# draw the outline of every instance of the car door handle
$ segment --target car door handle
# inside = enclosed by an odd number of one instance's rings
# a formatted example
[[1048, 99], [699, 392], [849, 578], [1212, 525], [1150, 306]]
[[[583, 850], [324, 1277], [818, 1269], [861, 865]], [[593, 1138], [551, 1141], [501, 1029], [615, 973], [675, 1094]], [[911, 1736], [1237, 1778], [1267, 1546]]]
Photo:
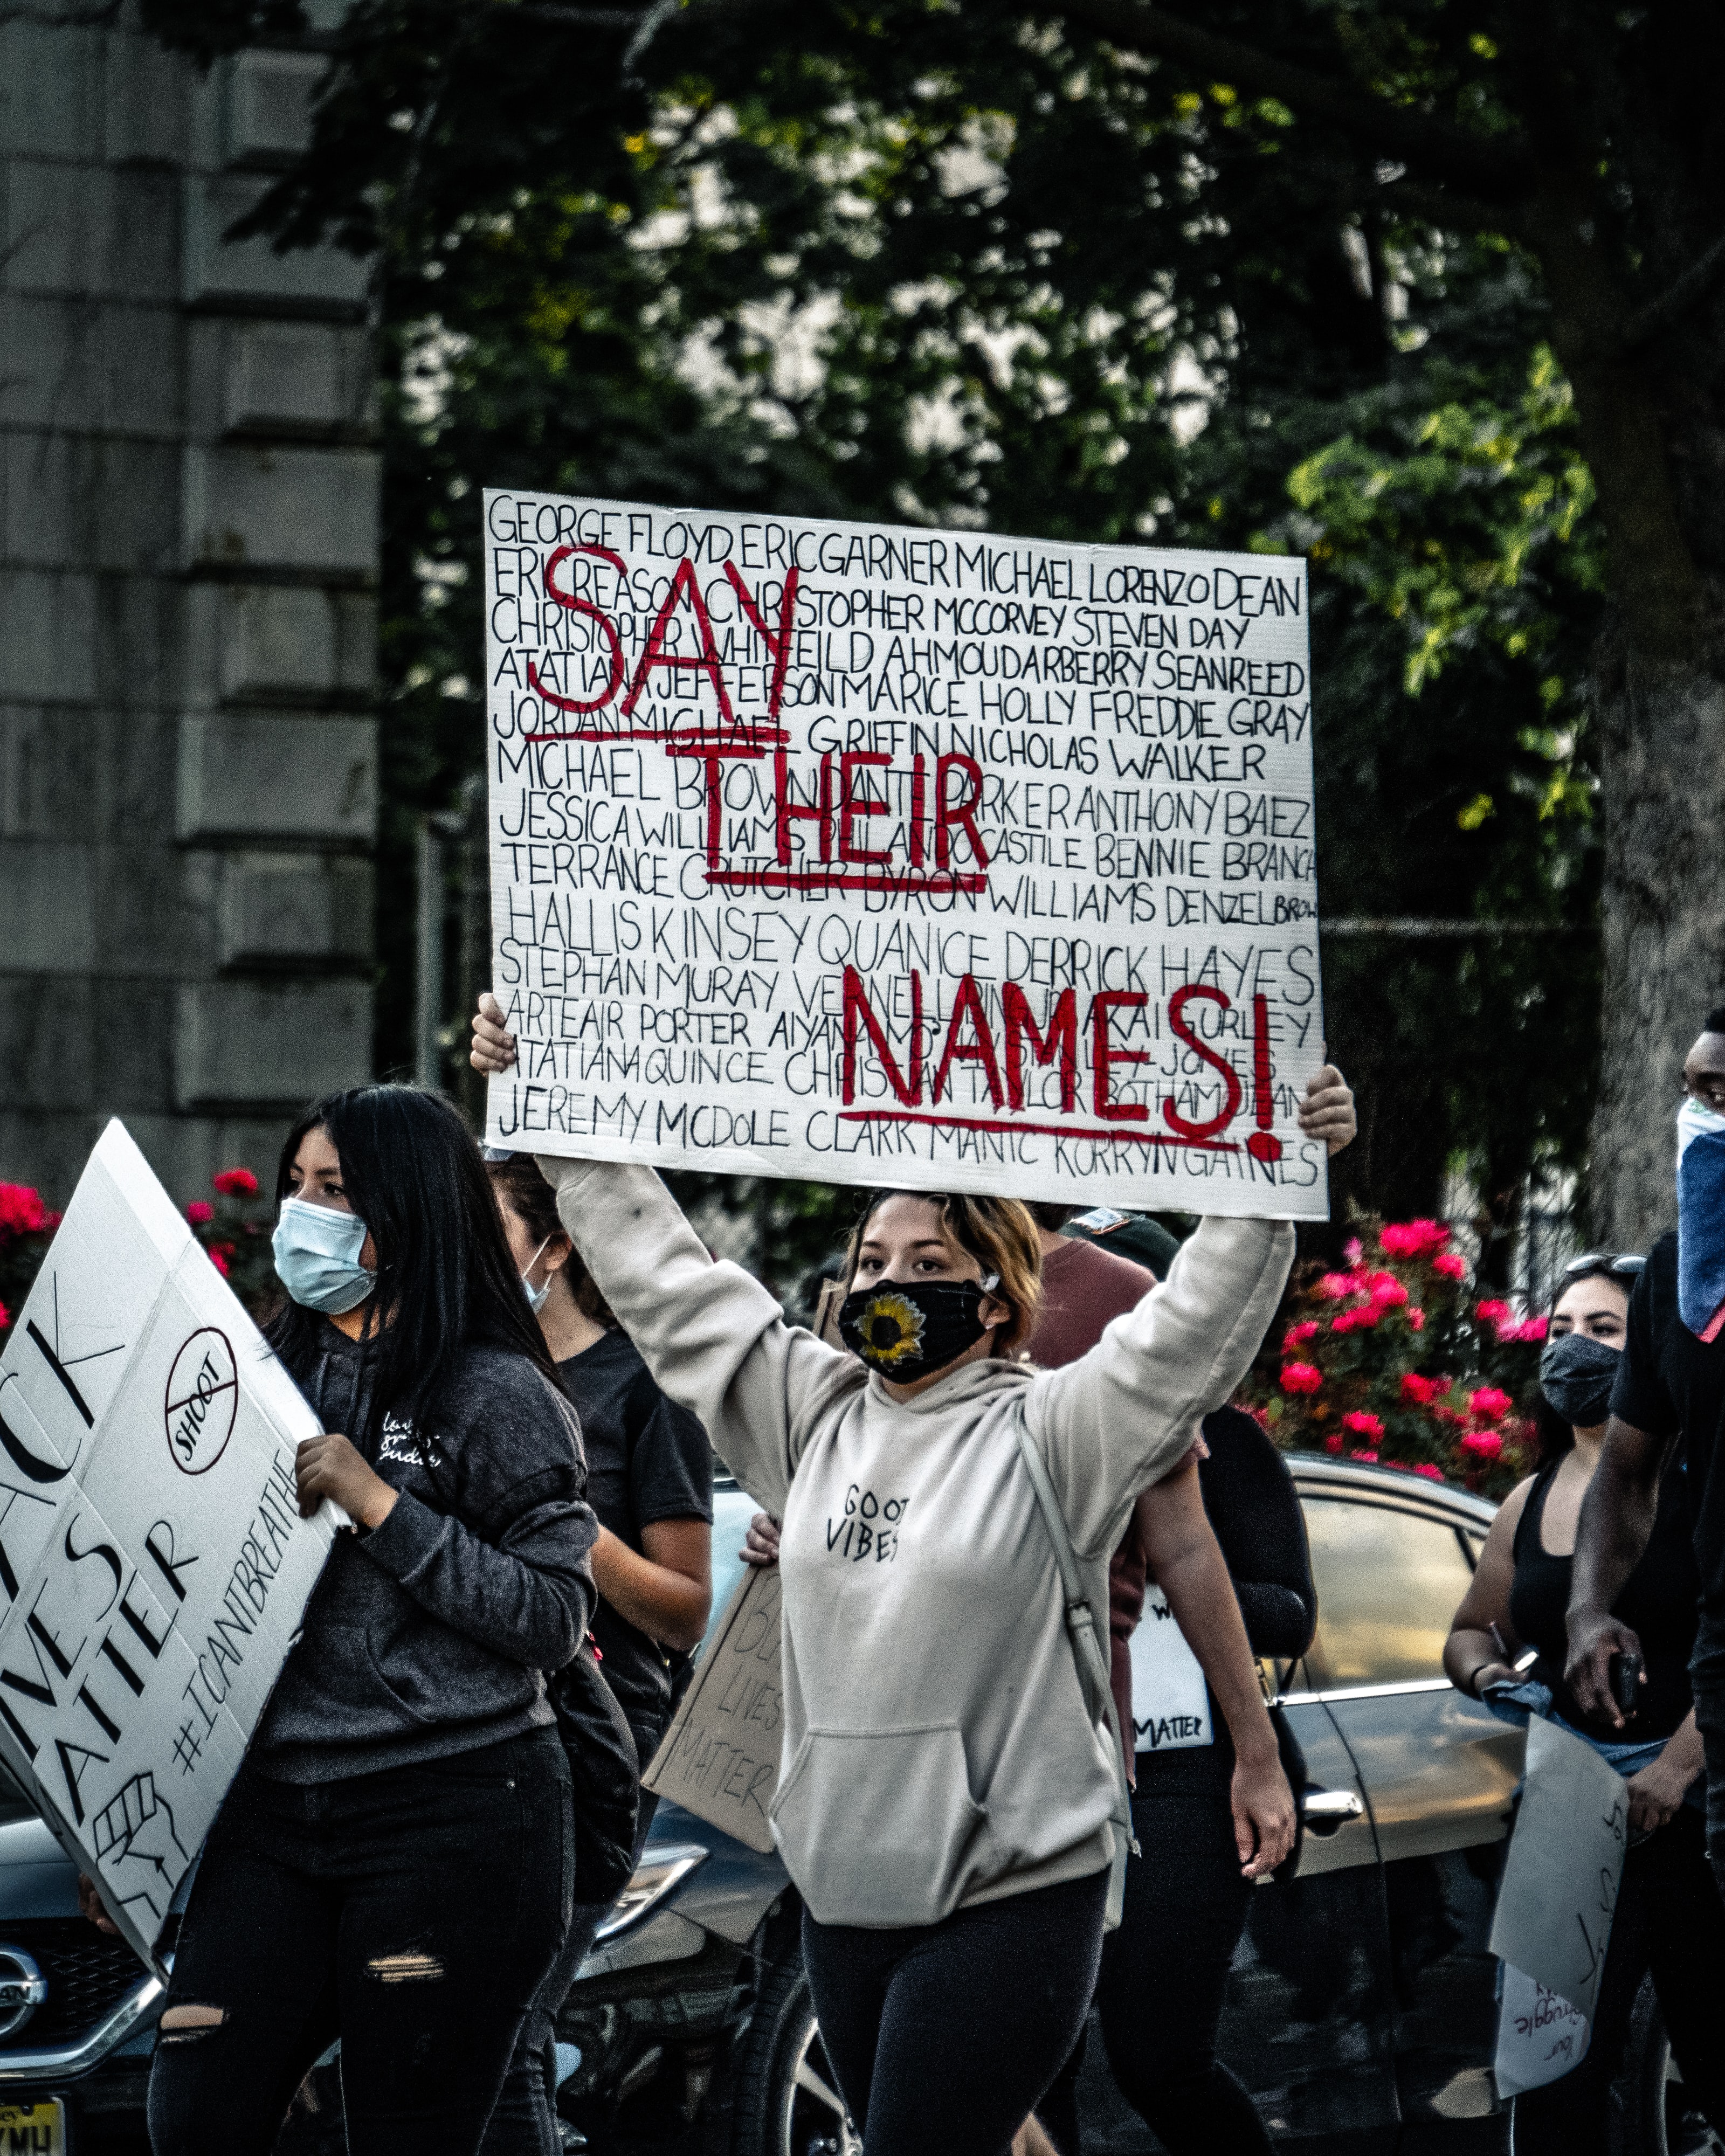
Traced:
[[1301, 1799], [1301, 1816], [1307, 1830], [1322, 1836], [1333, 1834], [1345, 1823], [1364, 1817], [1365, 1807], [1362, 1798], [1353, 1791], [1308, 1789]]

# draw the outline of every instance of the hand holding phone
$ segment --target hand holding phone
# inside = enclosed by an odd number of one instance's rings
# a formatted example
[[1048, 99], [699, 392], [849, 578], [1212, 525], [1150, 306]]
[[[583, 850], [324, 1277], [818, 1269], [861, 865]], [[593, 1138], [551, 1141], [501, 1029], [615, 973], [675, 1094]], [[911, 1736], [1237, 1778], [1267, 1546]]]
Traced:
[[1620, 1712], [1627, 1720], [1635, 1713], [1638, 1702], [1638, 1691], [1643, 1672], [1643, 1661], [1640, 1654], [1615, 1653], [1609, 1658], [1608, 1679], [1612, 1696]]

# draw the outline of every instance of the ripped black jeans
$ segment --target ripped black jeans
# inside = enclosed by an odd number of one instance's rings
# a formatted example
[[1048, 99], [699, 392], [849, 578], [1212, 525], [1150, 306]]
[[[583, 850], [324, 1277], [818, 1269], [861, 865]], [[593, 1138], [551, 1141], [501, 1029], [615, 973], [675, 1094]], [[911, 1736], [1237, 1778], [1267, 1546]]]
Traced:
[[149, 2081], [149, 2130], [156, 2156], [267, 2156], [295, 2089], [313, 2061], [339, 2034], [348, 2145], [354, 2156], [470, 2156], [479, 2147], [523, 2017], [562, 1942], [572, 1899], [572, 1848], [567, 1763], [556, 1731], [548, 1728], [442, 1760], [311, 1786], [275, 1782], [243, 1768], [208, 1838], [181, 1932], [163, 2019], [172, 2025], [174, 2007], [219, 2009], [220, 2025], [161, 2033]]

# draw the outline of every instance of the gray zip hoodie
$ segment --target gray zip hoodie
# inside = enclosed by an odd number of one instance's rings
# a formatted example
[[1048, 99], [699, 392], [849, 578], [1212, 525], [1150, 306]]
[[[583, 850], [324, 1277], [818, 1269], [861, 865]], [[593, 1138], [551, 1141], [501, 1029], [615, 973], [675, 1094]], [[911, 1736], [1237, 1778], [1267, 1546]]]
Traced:
[[936, 1922], [954, 1910], [1090, 1874], [1109, 1862], [1116, 1784], [1106, 1730], [1091, 1722], [1073, 1661], [1053, 1549], [1017, 1449], [1020, 1423], [1043, 1453], [1079, 1555], [1099, 1638], [1107, 1637], [1107, 1565], [1139, 1491], [1171, 1470], [1244, 1375], [1276, 1306], [1295, 1245], [1286, 1223], [1206, 1219], [1159, 1285], [1078, 1362], [1049, 1373], [994, 1360], [966, 1365], [908, 1402], [896, 1402], [859, 1360], [789, 1325], [769, 1292], [735, 1265], [713, 1262], [651, 1169], [546, 1158], [538, 1164], [557, 1188], [560, 1215], [602, 1291], [665, 1391], [698, 1415], [744, 1489], [782, 1520], [785, 1763], [769, 1817], [788, 1872], [818, 1921], [880, 1928]]

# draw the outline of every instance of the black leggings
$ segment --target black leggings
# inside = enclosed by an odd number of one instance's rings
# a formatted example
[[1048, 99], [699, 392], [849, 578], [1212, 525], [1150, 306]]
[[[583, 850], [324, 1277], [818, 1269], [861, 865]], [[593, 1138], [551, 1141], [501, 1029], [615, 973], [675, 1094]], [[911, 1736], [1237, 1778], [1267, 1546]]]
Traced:
[[[1142, 1856], [1128, 1862], [1122, 1924], [1105, 1943], [1096, 1999], [1108, 2061], [1120, 2090], [1173, 2156], [1258, 2156], [1272, 2146], [1249, 2095], [1215, 2055], [1215, 2038], [1232, 1957], [1245, 1922], [1253, 1888], [1241, 1876], [1228, 1794], [1234, 1755], [1225, 1739], [1213, 1747], [1138, 1756], [1132, 1816]], [[1081, 2043], [1037, 2111], [1062, 2156], [1080, 2156], [1076, 2086], [1084, 2051]]]
[[1686, 1804], [1670, 1824], [1628, 1852], [1587, 2055], [1577, 2069], [1555, 2082], [1515, 2098], [1513, 2133], [1516, 2156], [1584, 2156], [1611, 2145], [1609, 2084], [1620, 2070], [1636, 1994], [1650, 1967], [1666, 2024], [1683, 2076], [1686, 2096], [1717, 2131], [1725, 2132], [1725, 1912], [1707, 1865], [1702, 1818], [1697, 1810]]
[[562, 1942], [571, 1906], [572, 1840], [567, 1763], [555, 1731], [543, 1730], [449, 1758], [317, 1785], [278, 1784], [243, 1767], [209, 1835], [180, 1934], [164, 2020], [178, 2006], [216, 2010], [216, 2025], [162, 2031], [152, 2064], [147, 2102], [151, 2144], [158, 2156], [268, 2156], [295, 2088], [315, 2059], [339, 2034], [348, 2145], [356, 2156], [470, 2156], [477, 2149], [521, 2023]]
[[803, 1912], [803, 1951], [824, 2048], [854, 2122], [871, 2156], [1005, 2156], [1013, 2137], [1070, 2052], [1084, 2021], [1098, 1966], [1107, 1888], [1107, 1871], [958, 1911], [938, 1924], [884, 1931], [822, 1925]]

